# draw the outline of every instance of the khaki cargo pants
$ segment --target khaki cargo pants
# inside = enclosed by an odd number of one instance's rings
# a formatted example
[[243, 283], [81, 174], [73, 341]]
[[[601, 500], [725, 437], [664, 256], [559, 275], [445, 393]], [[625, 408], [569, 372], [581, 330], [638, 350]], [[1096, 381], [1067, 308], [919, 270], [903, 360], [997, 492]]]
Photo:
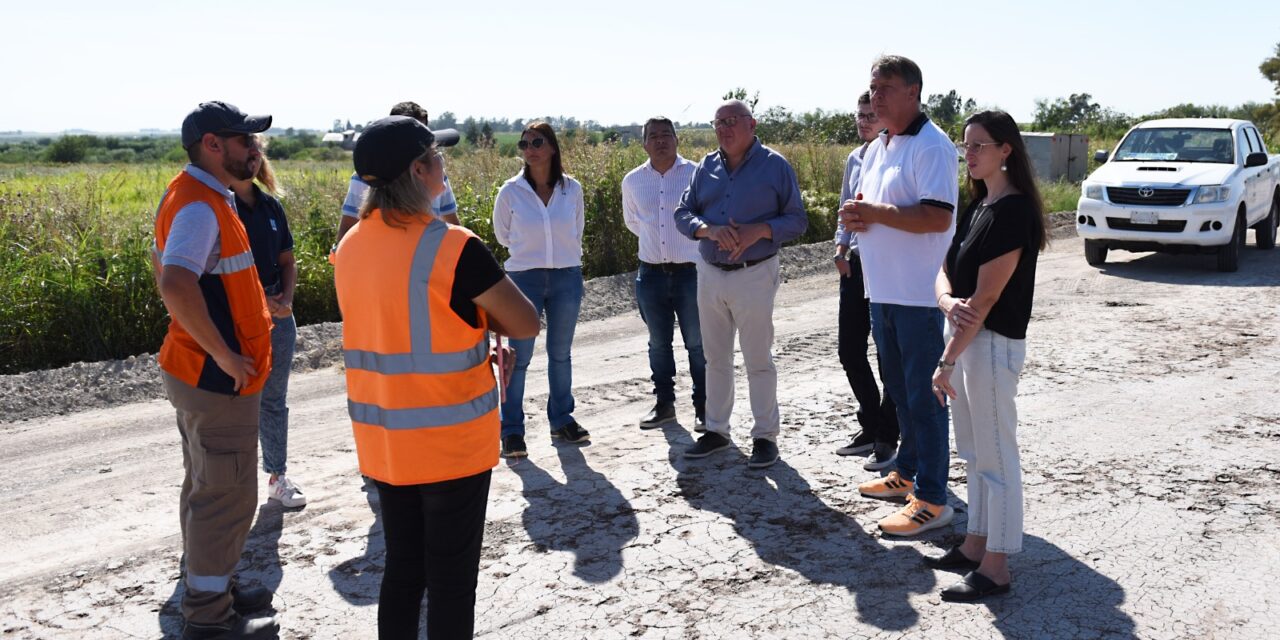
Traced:
[[233, 574], [251, 526], [257, 504], [257, 455], [260, 394], [248, 396], [231, 396], [200, 390], [162, 372], [166, 392], [177, 413], [177, 426], [182, 439], [185, 476], [181, 491], [179, 509], [186, 563], [186, 588], [181, 607], [184, 618], [189, 622], [216, 623], [231, 617]]

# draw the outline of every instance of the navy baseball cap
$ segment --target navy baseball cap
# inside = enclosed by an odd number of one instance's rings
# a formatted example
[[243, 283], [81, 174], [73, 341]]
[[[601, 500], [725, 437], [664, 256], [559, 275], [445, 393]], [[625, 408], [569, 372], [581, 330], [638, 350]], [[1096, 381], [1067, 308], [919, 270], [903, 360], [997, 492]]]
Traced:
[[355, 170], [360, 179], [371, 186], [384, 186], [402, 175], [414, 160], [422, 156], [433, 143], [438, 147], [449, 147], [457, 144], [461, 136], [455, 129], [444, 129], [433, 131], [416, 119], [406, 116], [390, 116], [378, 120], [366, 127], [357, 140], [353, 155]]
[[249, 116], [233, 105], [219, 101], [203, 102], [185, 117], [182, 127], [182, 147], [188, 148], [200, 141], [204, 134], [249, 134], [260, 133], [270, 128], [273, 116], [267, 115]]

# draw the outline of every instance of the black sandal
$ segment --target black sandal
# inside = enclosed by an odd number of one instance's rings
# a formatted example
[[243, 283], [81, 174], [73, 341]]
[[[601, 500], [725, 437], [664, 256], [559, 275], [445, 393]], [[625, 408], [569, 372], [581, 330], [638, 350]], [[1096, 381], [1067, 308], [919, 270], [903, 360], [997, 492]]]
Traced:
[[950, 602], [974, 602], [990, 596], [1008, 593], [1011, 587], [1011, 583], [998, 585], [988, 578], [974, 570], [965, 575], [962, 580], [945, 589], [941, 593], [942, 600]]
[[925, 556], [922, 562], [931, 568], [939, 570], [956, 571], [963, 573], [974, 571], [978, 568], [980, 562], [972, 560], [965, 556], [958, 545], [948, 550], [943, 556]]

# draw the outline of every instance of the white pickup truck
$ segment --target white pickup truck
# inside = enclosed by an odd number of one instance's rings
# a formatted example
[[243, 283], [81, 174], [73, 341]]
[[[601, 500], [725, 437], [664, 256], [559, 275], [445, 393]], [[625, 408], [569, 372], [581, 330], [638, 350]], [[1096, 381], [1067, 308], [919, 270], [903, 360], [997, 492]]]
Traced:
[[1166, 119], [1143, 122], [1130, 129], [1110, 156], [1102, 149], [1094, 157], [1103, 164], [1084, 181], [1077, 211], [1077, 232], [1084, 240], [1085, 258], [1090, 265], [1104, 264], [1109, 250], [1216, 253], [1219, 271], [1236, 272], [1248, 227], [1254, 228], [1258, 249], [1271, 249], [1275, 246], [1280, 207], [1280, 155], [1269, 156], [1258, 130], [1251, 122], [1231, 119]]

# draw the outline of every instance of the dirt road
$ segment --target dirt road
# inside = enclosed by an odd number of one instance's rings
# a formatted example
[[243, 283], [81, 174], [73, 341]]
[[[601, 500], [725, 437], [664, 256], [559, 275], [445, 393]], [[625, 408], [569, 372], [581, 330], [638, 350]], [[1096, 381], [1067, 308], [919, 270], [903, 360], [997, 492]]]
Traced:
[[[782, 462], [764, 471], [747, 471], [746, 381], [740, 376], [735, 436], [741, 448], [701, 461], [681, 461], [677, 452], [692, 440], [684, 427], [641, 433], [634, 424], [650, 402], [644, 328], [634, 312], [582, 323], [575, 346], [576, 415], [595, 440], [585, 448], [551, 446], [539, 411], [529, 423], [530, 460], [495, 469], [480, 579], [476, 632], [485, 638], [996, 637], [1258, 638], [1280, 625], [1280, 501], [1280, 418], [1278, 414], [1280, 253], [1246, 250], [1239, 274], [1213, 273], [1211, 258], [1119, 254], [1101, 271], [1085, 265], [1078, 239], [1062, 239], [1042, 257], [1019, 402], [1028, 534], [1024, 553], [1013, 558], [1015, 593], [982, 606], [941, 603], [936, 593], [956, 577], [922, 568], [919, 557], [958, 540], [965, 521], [916, 541], [890, 541], [874, 535], [874, 523], [896, 505], [857, 498], [855, 484], [869, 476], [858, 462], [832, 454], [851, 435], [853, 400], [835, 359], [835, 272], [790, 278], [779, 295], [776, 345], [783, 419]], [[178, 490], [182, 471], [172, 409], [161, 399], [0, 424], [0, 638], [153, 638], [177, 633]], [[286, 638], [372, 638], [383, 555], [380, 525], [357, 474], [340, 371], [324, 369], [293, 378], [290, 469], [312, 500], [303, 511], [284, 512], [263, 502], [244, 556], [241, 577], [274, 588]], [[545, 361], [537, 356], [528, 407], [545, 406]], [[956, 460], [951, 473], [952, 504], [963, 512], [964, 467]]]

